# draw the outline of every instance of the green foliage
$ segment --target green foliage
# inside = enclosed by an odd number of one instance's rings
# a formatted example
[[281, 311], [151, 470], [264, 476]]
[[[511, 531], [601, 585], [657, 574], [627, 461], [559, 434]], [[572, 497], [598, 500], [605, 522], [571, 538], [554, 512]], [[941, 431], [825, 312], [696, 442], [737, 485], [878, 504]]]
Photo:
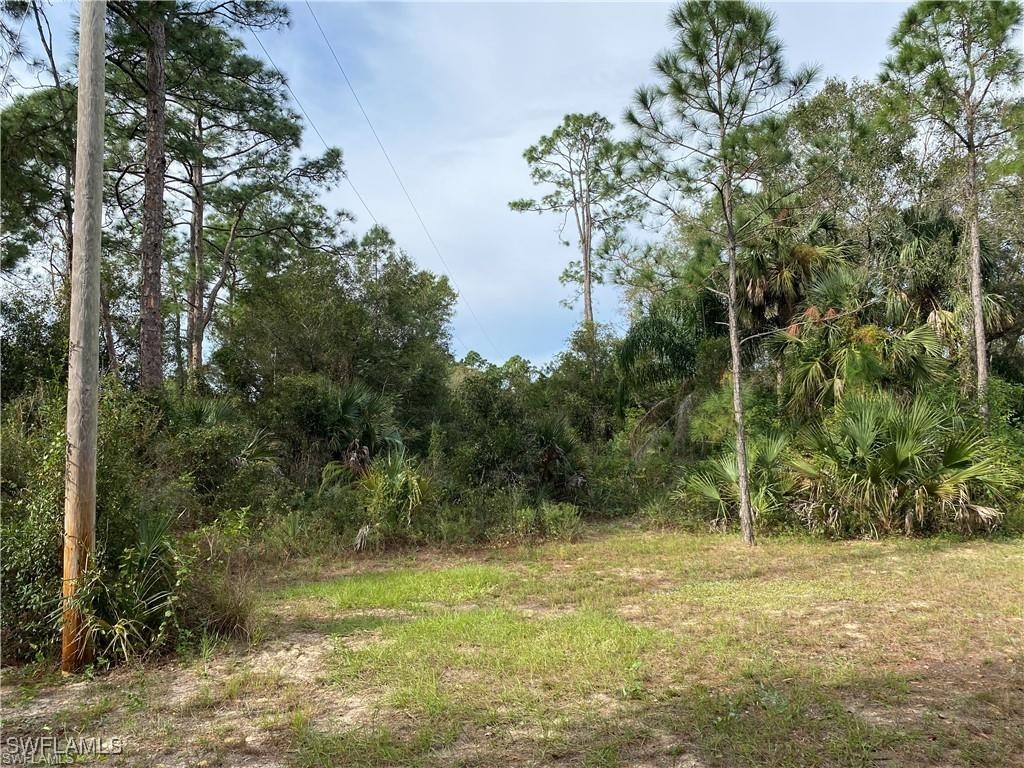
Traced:
[[[224, 312], [217, 331], [221, 343], [211, 360], [229, 391], [251, 402], [266, 402], [272, 429], [278, 416], [290, 423], [307, 416], [289, 413], [293, 399], [306, 393], [320, 400], [331, 393], [317, 391], [316, 380], [343, 389], [361, 385], [390, 404], [395, 429], [400, 426], [408, 444], [423, 449], [432, 422], [447, 415], [448, 327], [455, 295], [445, 279], [419, 269], [396, 245], [386, 230], [377, 227], [356, 243], [340, 243], [320, 249], [265, 248], [261, 240], [252, 244], [246, 259], [246, 287], [236, 293], [232, 307]], [[322, 464], [319, 456], [295, 457], [310, 466], [301, 469], [305, 482], [315, 482]], [[322, 442], [322, 433], [311, 436]], [[330, 422], [316, 425], [330, 428]]]
[[579, 500], [587, 515], [596, 518], [607, 518], [623, 516], [637, 511], [651, 498], [657, 496], [674, 478], [674, 464], [672, 448], [672, 436], [664, 429], [651, 424], [646, 415], [638, 409], [628, 410], [623, 428], [605, 445], [591, 447], [587, 460], [588, 468], [587, 481]]
[[129, 660], [166, 649], [176, 638], [179, 616], [178, 605], [189, 570], [170, 538], [170, 519], [145, 515], [135, 529], [134, 542], [116, 555], [99, 552], [95, 561], [105, 565], [89, 569], [73, 603], [84, 616], [83, 631], [95, 648], [98, 664]]
[[[789, 448], [789, 437], [783, 434], [767, 434], [754, 436], [748, 444], [748, 459], [752, 506], [758, 524], [768, 529], [786, 520], [785, 505], [795, 482], [787, 470], [787, 456]], [[671, 497], [688, 512], [710, 505], [715, 516], [713, 522], [714, 527], [722, 527], [737, 516], [740, 502], [736, 453], [734, 449], [706, 462], [699, 468], [685, 476], [680, 488]]]
[[562, 538], [570, 539], [576, 536], [580, 530], [581, 522], [579, 511], [574, 505], [562, 503], [543, 502], [538, 507], [528, 506], [515, 509], [512, 513], [507, 532], [513, 539], [525, 539], [537, 536], [541, 537]]
[[380, 546], [383, 542], [407, 538], [413, 529], [413, 516], [418, 512], [429, 489], [426, 479], [419, 471], [415, 460], [406, 456], [404, 449], [396, 449], [377, 458], [359, 480], [359, 485], [364, 494], [365, 520], [356, 535], [355, 545], [357, 550]]
[[67, 339], [64, 325], [56, 318], [50, 317], [38, 297], [17, 293], [3, 297], [0, 320], [3, 343], [3, 385], [0, 397], [3, 403], [9, 402], [35, 388], [39, 383], [59, 379], [65, 372]]
[[978, 428], [966, 423], [956, 409], [920, 394], [906, 401], [884, 391], [847, 397], [825, 421], [807, 430], [800, 455], [792, 461], [802, 485], [796, 507], [811, 527], [822, 527], [840, 534], [890, 532], [896, 530], [929, 532], [953, 527], [965, 530], [992, 526], [1000, 518], [1000, 511], [982, 500], [1011, 487], [1019, 475], [1000, 460], [991, 442]]
[[1009, 90], [1020, 81], [1024, 61], [1019, 44], [1019, 27], [1022, 15], [1021, 4], [1013, 0], [997, 0], [993, 2], [940, 2], [921, 0], [908, 9], [890, 40], [894, 53], [885, 63], [883, 79], [898, 88], [898, 93], [915, 110], [931, 118], [972, 152], [982, 149], [999, 139], [1002, 102], [1013, 93]]
[[[213, 517], [240, 498], [275, 500], [281, 480], [275, 468], [275, 454], [265, 431], [252, 428], [229, 402], [191, 398], [159, 403], [132, 392], [107, 379], [100, 394], [97, 487], [97, 548], [78, 600], [102, 661], [109, 663], [172, 649], [184, 633], [235, 626], [245, 617], [241, 602], [228, 596], [234, 585], [221, 568], [224, 546], [198, 547], [199, 537], [182, 537], [183, 531]], [[17, 472], [4, 469], [2, 539], [2, 625], [5, 658], [29, 658], [50, 653], [59, 636], [62, 531], [65, 391], [55, 387], [24, 396], [3, 406], [4, 444], [18, 457]], [[233, 620], [217, 618], [217, 607], [232, 605]]]
[[28, 260], [34, 248], [49, 246], [48, 237], [58, 222], [65, 223], [70, 209], [69, 199], [76, 88], [43, 86], [28, 93], [19, 94], [0, 113], [0, 126], [4, 139], [0, 154], [0, 173], [4, 180], [0, 201], [5, 233], [0, 249], [0, 266], [7, 271]]
[[[586, 321], [543, 368], [516, 355], [493, 365], [474, 352], [453, 361], [449, 343], [456, 294], [445, 277], [420, 269], [382, 225], [357, 234], [348, 213], [327, 209], [321, 196], [343, 177], [341, 149], [298, 159], [303, 131], [282, 74], [247, 52], [240, 28], [279, 26], [288, 10], [274, 3], [229, 3], [213, 10], [169, 4], [132, 7], [112, 18], [108, 47], [107, 198], [100, 318], [104, 367], [98, 434], [97, 549], [78, 601], [103, 661], [112, 663], [249, 631], [253, 610], [247, 582], [254, 569], [346, 548], [501, 542], [577, 535], [582, 519], [629, 515], [703, 526], [733, 520], [739, 502], [727, 308], [729, 255], [735, 255], [735, 295], [753, 503], [762, 529], [802, 525], [837, 536], [1024, 530], [1024, 346], [1024, 232], [1022, 228], [1020, 54], [1011, 44], [1022, 20], [1018, 2], [919, 2], [906, 11], [881, 83], [832, 82], [805, 100], [814, 71], [787, 74], [772, 14], [750, 3], [692, 1], [670, 12], [671, 45], [655, 62], [657, 83], [638, 91], [627, 119], [634, 136], [623, 145], [600, 114], [572, 114], [524, 155], [545, 197], [511, 203], [514, 209], [577, 215], [583, 265], [571, 264], [566, 275], [589, 284], [609, 275], [623, 290], [631, 325], [624, 335]], [[2, 111], [3, 321], [0, 638], [6, 659], [44, 657], [54, 649], [60, 596], [74, 83], [59, 81], [14, 98]], [[175, 373], [163, 390], [138, 393], [139, 169], [144, 165], [146, 36], [131, 15], [163, 14], [168, 20], [166, 221], [193, 224], [168, 228], [164, 244], [165, 365]], [[964, 213], [978, 201], [985, 324], [993, 370], [990, 424], [970, 420], [973, 382]], [[963, 194], [963, 154], [977, 155], [979, 189]], [[211, 354], [204, 367], [188, 360], [187, 345], [196, 341]], [[932, 128], [957, 152], [933, 152]], [[665, 235], [634, 243], [650, 224]]]
[[401, 446], [402, 441], [394, 418], [391, 400], [359, 383], [340, 385], [318, 374], [284, 376], [261, 405], [263, 415], [275, 433], [285, 436], [288, 448], [287, 470], [301, 483], [310, 482], [312, 474], [319, 475], [324, 464], [331, 461], [342, 463], [356, 474], [365, 473], [376, 454]]

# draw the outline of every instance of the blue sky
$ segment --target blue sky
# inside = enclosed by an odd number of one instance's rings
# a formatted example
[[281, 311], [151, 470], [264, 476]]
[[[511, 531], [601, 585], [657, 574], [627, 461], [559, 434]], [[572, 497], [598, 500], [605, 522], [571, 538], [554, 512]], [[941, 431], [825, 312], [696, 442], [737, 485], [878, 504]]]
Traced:
[[[447, 269], [433, 250], [378, 147], [304, 3], [289, 3], [293, 19], [288, 31], [261, 33], [261, 39], [327, 142], [342, 147], [350, 177], [378, 219], [423, 267], [451, 275], [462, 294], [454, 322], [454, 352], [461, 357], [469, 347], [496, 361], [517, 353], [541, 364], [557, 353], [578, 321], [581, 309], [567, 309], [560, 303], [573, 292], [557, 279], [573, 252], [558, 243], [556, 219], [510, 212], [507, 201], [534, 194], [521, 151], [556, 126], [565, 112], [601, 112], [617, 123], [636, 86], [651, 80], [651, 59], [671, 41], [666, 25], [669, 3], [373, 3], [319, 2], [312, 6], [442, 253]], [[887, 39], [907, 4], [903, 3], [771, 3], [790, 65], [818, 64], [825, 76], [873, 78], [887, 50]], [[608, 286], [596, 291], [596, 319], [623, 330], [618, 293]], [[325, 203], [354, 212], [358, 231], [372, 223], [351, 190], [345, 184], [326, 195]], [[54, 21], [67, 31], [77, 3], [54, 6]], [[310, 153], [324, 150], [315, 133], [307, 131], [303, 149]], [[253, 54], [263, 55], [250, 37]], [[68, 34], [63, 43], [70, 56]]]

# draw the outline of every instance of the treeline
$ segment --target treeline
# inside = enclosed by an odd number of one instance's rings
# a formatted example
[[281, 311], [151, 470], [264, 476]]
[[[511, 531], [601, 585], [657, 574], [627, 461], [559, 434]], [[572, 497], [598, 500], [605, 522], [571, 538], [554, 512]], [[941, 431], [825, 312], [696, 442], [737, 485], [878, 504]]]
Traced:
[[[828, 81], [815, 93], [815, 69], [790, 70], [769, 12], [744, 3], [687, 2], [669, 15], [674, 42], [654, 60], [655, 82], [639, 88], [624, 117], [628, 137], [618, 138], [604, 116], [574, 114], [524, 153], [533, 179], [547, 194], [539, 200], [514, 201], [512, 209], [559, 213], [576, 222], [581, 259], [566, 270], [566, 281], [580, 284], [587, 318], [591, 282], [609, 279], [624, 288], [634, 321], [619, 349], [620, 380], [630, 402], [644, 411], [644, 427], [673, 425], [679, 451], [699, 460], [686, 468], [676, 498], [690, 508], [705, 505], [725, 521], [739, 517], [745, 541], [753, 543], [755, 524], [800, 519], [807, 527], [845, 534], [983, 529], [1021, 508], [1017, 462], [1021, 444], [1022, 323], [1021, 186], [1021, 6], [1015, 2], [920, 3], [909, 9], [890, 39], [892, 48], [876, 83]], [[637, 237], [640, 226], [656, 235]]]
[[[581, 258], [564, 273], [583, 298], [583, 321], [563, 353], [541, 371], [517, 356], [498, 366], [474, 354], [454, 360], [449, 335], [455, 294], [445, 278], [419, 269], [381, 225], [360, 233], [353, 217], [319, 202], [344, 173], [340, 148], [309, 159], [299, 154], [303, 129], [280, 72], [248, 53], [242, 37], [287, 24], [287, 7], [269, 2], [109, 3], [105, 228], [103, 246], [97, 552], [79, 601], [102, 661], [199, 643], [203, 635], [245, 632], [250, 620], [249, 572], [290, 558], [425, 542], [468, 543], [575, 534], [582, 519], [638, 514], [657, 523], [740, 528], [749, 542], [757, 531], [804, 529], [835, 536], [1012, 530], [1024, 523], [1020, 468], [1024, 460], [1024, 260], [1021, 223], [1020, 6], [1016, 3], [921, 3], [906, 13], [878, 82], [817, 82], [814, 70], [789, 71], [769, 13], [744, 3], [685, 3], [671, 13], [673, 35], [618, 131], [601, 115], [572, 115], [524, 154], [543, 198], [512, 202], [516, 210], [560, 213], [573, 223]], [[74, 150], [75, 73], [56, 61], [42, 3], [5, 3], [2, 35], [36, 29], [43, 60], [31, 63], [48, 86], [12, 95], [2, 113], [3, 311], [3, 648], [9, 658], [47, 657], [57, 640]], [[619, 339], [593, 316], [591, 286], [601, 280], [621, 286], [632, 325]]]

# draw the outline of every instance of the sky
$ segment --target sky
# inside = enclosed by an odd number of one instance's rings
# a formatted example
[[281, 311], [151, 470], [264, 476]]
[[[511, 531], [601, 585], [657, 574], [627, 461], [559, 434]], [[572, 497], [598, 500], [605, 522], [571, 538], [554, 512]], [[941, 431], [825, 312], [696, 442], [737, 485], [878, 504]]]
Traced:
[[[398, 243], [423, 267], [449, 276], [460, 295], [453, 323], [453, 352], [460, 358], [471, 348], [494, 362], [518, 354], [540, 365], [556, 356], [582, 315], [582, 308], [562, 306], [576, 291], [559, 283], [559, 275], [576, 253], [559, 243], [557, 217], [510, 212], [507, 201], [542, 194], [531, 184], [522, 151], [556, 126], [567, 112], [598, 112], [619, 123], [636, 87], [652, 81], [651, 61], [672, 41], [665, 22], [672, 4], [631, 2], [409, 3], [314, 2], [310, 4], [437, 247], [435, 251], [380, 149], [305, 2], [292, 3], [289, 29], [258, 34], [326, 143], [342, 148], [349, 177], [378, 221], [390, 229]], [[789, 65], [816, 64], [822, 77], [873, 79], [887, 51], [887, 40], [907, 3], [788, 2], [766, 4], [775, 15]], [[621, 332], [625, 330], [619, 293], [612, 286], [600, 286], [595, 293], [595, 318]], [[355, 233], [372, 226], [372, 220], [349, 186], [344, 184], [324, 196], [325, 204], [355, 213]], [[71, 55], [70, 27], [78, 3], [55, 3], [50, 12], [66, 61]], [[307, 128], [302, 151], [319, 154], [325, 147], [315, 132]], [[264, 57], [255, 39], [243, 32], [252, 54]]]

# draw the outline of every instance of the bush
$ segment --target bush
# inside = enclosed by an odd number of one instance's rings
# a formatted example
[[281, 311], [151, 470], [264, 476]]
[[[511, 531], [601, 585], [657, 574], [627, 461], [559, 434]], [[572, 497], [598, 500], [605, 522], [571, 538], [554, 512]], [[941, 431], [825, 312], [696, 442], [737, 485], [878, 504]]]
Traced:
[[117, 553], [97, 551], [96, 566], [88, 571], [84, 582], [75, 597], [75, 604], [84, 616], [83, 628], [95, 650], [97, 662], [104, 665], [160, 652], [171, 646], [177, 637], [179, 613], [178, 604], [189, 568], [169, 535], [169, 520], [145, 516], [136, 527], [134, 544]]
[[906, 402], [885, 391], [847, 396], [825, 421], [807, 431], [803, 453], [791, 462], [800, 480], [796, 506], [811, 528], [823, 528], [838, 534], [887, 533], [901, 529], [905, 532], [933, 532], [945, 529], [970, 530], [995, 526], [1002, 512], [986, 501], [1006, 497], [1020, 477], [1002, 461], [992, 441], [956, 411], [919, 394]]
[[[767, 528], [777, 527], [786, 521], [786, 504], [794, 483], [786, 462], [788, 438], [784, 435], [776, 433], [762, 436], [751, 435], [748, 440], [747, 451], [748, 477], [752, 510], [760, 526]], [[737, 455], [734, 448], [729, 452], [699, 464], [696, 470], [687, 474], [673, 498], [689, 510], [703, 511], [712, 521], [712, 527], [722, 527], [731, 519], [738, 519], [740, 497]]]
[[535, 537], [562, 538], [571, 539], [578, 535], [581, 525], [581, 520], [578, 507], [565, 503], [542, 502], [540, 505], [519, 507], [512, 512], [506, 528], [507, 534], [516, 539], [525, 539]]
[[581, 520], [578, 508], [572, 504], [544, 502], [541, 506], [539, 512], [539, 534], [546, 537], [571, 539], [577, 536], [581, 528]]
[[665, 429], [643, 431], [641, 422], [643, 415], [640, 411], [633, 410], [628, 413], [625, 426], [605, 445], [592, 448], [588, 462], [589, 469], [584, 486], [577, 499], [589, 517], [614, 518], [634, 513], [660, 494], [670, 481], [673, 471], [671, 437]]
[[[181, 632], [207, 625], [237, 624], [238, 610], [230, 611], [237, 618], [224, 622], [207, 620], [225, 601], [182, 601], [183, 595], [219, 592], [234, 565], [224, 565], [225, 541], [200, 546], [211, 527], [183, 538], [182, 534], [201, 520], [220, 520], [226, 505], [240, 498], [266, 499], [262, 513], [281, 498], [282, 481], [275, 469], [273, 445], [266, 433], [252, 428], [236, 410], [222, 403], [196, 399], [160, 402], [132, 393], [111, 379], [103, 381], [99, 406], [96, 551], [77, 600], [102, 661], [113, 662], [171, 649]], [[54, 387], [34, 392], [4, 406], [2, 417], [5, 453], [0, 551], [2, 641], [5, 661], [53, 654], [59, 640], [62, 553], [65, 390]], [[17, 465], [10, 464], [10, 450], [17, 456]]]
[[496, 488], [484, 486], [474, 488], [446, 489], [446, 499], [432, 508], [431, 513], [420, 517], [420, 530], [424, 540], [451, 543], [480, 543], [506, 536], [511, 527], [516, 511], [527, 505], [527, 493], [520, 484], [512, 484], [507, 486]]
[[228, 573], [218, 573], [214, 571], [203, 571], [192, 575], [181, 598], [179, 608], [182, 619], [179, 626], [179, 646], [191, 639], [205, 636], [234, 637], [246, 634], [250, 631], [253, 611], [255, 607], [252, 586], [246, 578]]
[[406, 454], [403, 446], [375, 458], [363, 474], [347, 462], [333, 462], [324, 467], [321, 489], [334, 487], [340, 483], [352, 482], [359, 491], [362, 504], [361, 513], [355, 521], [359, 525], [354, 538], [356, 550], [380, 549], [389, 544], [413, 540], [415, 531], [414, 518], [424, 503], [424, 497], [429, 488], [427, 478], [419, 469], [417, 462]]

